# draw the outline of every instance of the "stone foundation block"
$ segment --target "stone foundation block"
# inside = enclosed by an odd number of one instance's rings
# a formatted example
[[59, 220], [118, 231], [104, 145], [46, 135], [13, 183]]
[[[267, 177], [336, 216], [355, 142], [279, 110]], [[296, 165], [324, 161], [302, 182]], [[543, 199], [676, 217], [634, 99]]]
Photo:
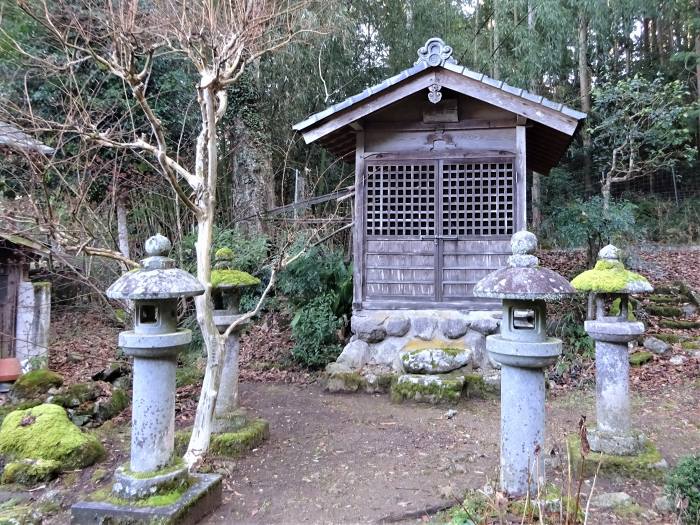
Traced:
[[470, 362], [472, 354], [471, 350], [466, 348], [427, 348], [423, 349], [404, 351], [399, 354], [403, 367], [407, 372], [421, 374], [419, 373], [429, 374], [446, 373], [464, 367]]
[[228, 432], [212, 434], [208, 454], [212, 456], [225, 457], [238, 457], [253, 449], [258, 447], [269, 438], [269, 422], [263, 419], [255, 419], [250, 421], [242, 428], [234, 432]]
[[399, 377], [397, 381], [391, 386], [391, 397], [393, 402], [401, 402], [407, 400], [418, 402], [433, 404], [450, 403], [454, 404], [459, 401], [465, 381], [464, 376], [428, 375], [406, 374]]
[[143, 525], [156, 523], [164, 525], [193, 525], [200, 522], [204, 517], [220, 505], [222, 495], [221, 476], [212, 474], [192, 474], [190, 487], [172, 502], [168, 498], [166, 494], [158, 499], [146, 499], [136, 505], [129, 501], [109, 496], [96, 495], [95, 501], [86, 501], [77, 503], [71, 507], [72, 525], [92, 525], [100, 523]]
[[581, 474], [588, 479], [594, 477], [600, 463], [600, 475], [616, 475], [638, 479], [642, 479], [659, 482], [663, 480], [668, 465], [652, 442], [647, 440], [639, 454], [633, 455], [616, 455], [600, 453], [591, 451], [583, 459], [581, 453], [580, 438], [576, 435], [572, 435], [566, 440], [575, 476]]
[[345, 364], [352, 368], [360, 368], [369, 361], [370, 355], [370, 349], [368, 343], [362, 340], [358, 339], [347, 344], [336, 361], [336, 362]]

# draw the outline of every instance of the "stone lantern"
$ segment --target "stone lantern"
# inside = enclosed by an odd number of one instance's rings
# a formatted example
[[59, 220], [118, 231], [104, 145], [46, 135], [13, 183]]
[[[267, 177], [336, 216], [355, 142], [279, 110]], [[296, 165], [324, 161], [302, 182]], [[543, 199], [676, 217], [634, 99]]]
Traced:
[[653, 288], [645, 277], [626, 270], [620, 259], [620, 252], [614, 245], [608, 245], [600, 250], [595, 268], [584, 272], [572, 280], [571, 285], [579, 291], [590, 293], [588, 319], [585, 323], [585, 330], [595, 342], [596, 382], [596, 403], [597, 429], [588, 431], [588, 440], [592, 451], [616, 455], [631, 455], [640, 452], [644, 445], [644, 437], [639, 433], [631, 430], [630, 417], [628, 344], [645, 333], [643, 323], [629, 320], [629, 294], [651, 292]]
[[[245, 289], [260, 284], [259, 279], [245, 272], [233, 269], [233, 252], [227, 248], [218, 249], [215, 255], [215, 265], [211, 275], [212, 287], [212, 298], [214, 305], [214, 321], [220, 333], [224, 333], [233, 322], [240, 318], [239, 310], [241, 294]], [[245, 414], [238, 404], [238, 390], [239, 333], [247, 325], [243, 323], [235, 327], [226, 340], [221, 375], [221, 381], [214, 412], [213, 431], [218, 433], [225, 432], [234, 432], [244, 427], [247, 421]]]
[[[188, 273], [174, 266], [174, 261], [166, 256], [171, 248], [171, 242], [160, 234], [146, 240], [145, 248], [148, 256], [141, 262], [142, 267], [124, 274], [107, 289], [107, 297], [133, 301], [134, 309], [134, 329], [119, 333], [119, 345], [126, 354], [133, 357], [132, 423], [130, 461], [116, 470], [110, 500], [81, 502], [72, 507], [73, 523], [96, 523], [108, 518], [128, 518], [139, 524], [143, 520], [159, 520], [164, 523], [178, 522], [183, 516], [200, 517], [220, 503], [221, 496], [220, 475], [189, 474], [183, 462], [174, 457], [176, 373], [178, 355], [191, 341], [191, 331], [177, 327], [177, 308], [179, 299], [204, 294], [204, 288], [198, 280]], [[172, 505], [148, 507], [149, 497], [168, 493], [173, 499]]]
[[537, 478], [544, 477], [543, 457], [545, 422], [545, 392], [544, 369], [556, 361], [561, 352], [562, 341], [546, 335], [546, 301], [573, 294], [574, 290], [562, 276], [548, 269], [539, 267], [537, 258], [533, 254], [537, 246], [537, 238], [531, 232], [521, 231], [513, 235], [511, 241], [513, 255], [509, 257], [507, 267], [487, 275], [476, 284], [473, 294], [478, 297], [501, 299], [503, 315], [500, 334], [487, 336], [486, 347], [491, 358], [501, 366], [501, 427], [500, 482], [501, 490], [512, 496], [521, 496], [536, 488]]

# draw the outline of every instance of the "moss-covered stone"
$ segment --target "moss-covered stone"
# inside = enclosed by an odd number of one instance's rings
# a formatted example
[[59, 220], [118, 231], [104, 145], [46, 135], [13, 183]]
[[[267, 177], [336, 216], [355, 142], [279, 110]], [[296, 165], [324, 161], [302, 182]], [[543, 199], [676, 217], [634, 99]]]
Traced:
[[171, 505], [177, 502], [185, 493], [192, 484], [189, 480], [185, 480], [186, 482], [171, 490], [153, 495], [143, 499], [133, 500], [129, 500], [114, 496], [110, 489], [105, 489], [94, 492], [89, 499], [92, 501], [99, 501], [109, 503], [113, 505], [128, 507], [159, 507]]
[[41, 525], [43, 518], [42, 514], [38, 508], [34, 505], [30, 505], [25, 503], [21, 503], [15, 500], [10, 500], [0, 505], [0, 525]]
[[662, 305], [657, 305], [651, 304], [646, 307], [646, 311], [650, 314], [660, 317], [669, 317], [674, 318], [683, 316], [683, 312], [680, 308], [672, 306]]
[[53, 460], [59, 462], [63, 470], [81, 468], [91, 465], [103, 457], [105, 452], [99, 441], [93, 436], [83, 432], [71, 422], [63, 408], [53, 404], [43, 404], [30, 409], [14, 411], [6, 416], [0, 428], [0, 453], [10, 460], [31, 459]]
[[155, 471], [135, 472], [130, 469], [128, 463], [120, 467], [121, 471], [128, 476], [137, 479], [147, 479], [161, 476], [175, 472], [184, 468], [185, 466], [184, 459], [176, 455], [169, 464]]
[[416, 375], [408, 374], [400, 377], [391, 387], [390, 393], [392, 402], [402, 402], [408, 400], [433, 404], [450, 403], [457, 403], [460, 399], [464, 383], [464, 377], [447, 377], [447, 374], [443, 375]]
[[2, 483], [16, 483], [24, 485], [34, 485], [41, 482], [49, 481], [57, 477], [61, 470], [61, 465], [58, 461], [41, 459], [25, 459], [11, 462], [5, 465], [2, 475]]
[[62, 389], [62, 391], [54, 396], [50, 399], [51, 403], [67, 408], [75, 408], [86, 402], [95, 400], [99, 396], [100, 392], [95, 382], [90, 382], [88, 383], [79, 383], [71, 385]]
[[677, 304], [679, 301], [678, 297], [672, 295], [664, 294], [653, 294], [648, 296], [648, 300], [653, 303], [660, 304]]
[[10, 393], [10, 397], [16, 401], [32, 399], [45, 395], [51, 388], [59, 388], [63, 383], [63, 378], [58, 374], [47, 369], [39, 369], [27, 373], [19, 377], [13, 386]]
[[680, 343], [685, 338], [676, 334], [654, 334], [654, 338], [655, 337], [669, 344], [675, 344]]
[[576, 435], [572, 435], [566, 440], [573, 469], [577, 475], [581, 474], [585, 477], [594, 477], [600, 463], [600, 474], [609, 474], [620, 475], [631, 478], [655, 481], [660, 481], [664, 476], [664, 470], [661, 465], [663, 457], [651, 441], [646, 441], [640, 454], [621, 456], [600, 453], [590, 451], [583, 460], [581, 453], [580, 438]]
[[263, 419], [256, 419], [249, 422], [246, 426], [235, 432], [231, 432], [216, 434], [212, 434], [209, 451], [209, 454], [214, 456], [229, 457], [238, 457], [248, 451], [260, 446], [263, 442], [269, 438], [269, 423]]
[[346, 372], [336, 372], [329, 375], [326, 382], [326, 390], [333, 393], [351, 392], [355, 392], [365, 388], [367, 381], [359, 372], [353, 371]]
[[691, 341], [685, 341], [680, 344], [683, 349], [690, 350], [700, 349], [700, 340], [695, 340]]
[[651, 288], [647, 279], [642, 275], [626, 270], [622, 262], [610, 260], [598, 260], [594, 269], [583, 272], [571, 281], [571, 285], [579, 291], [584, 292], [607, 293], [614, 293], [626, 290], [631, 286], [638, 284], [645, 285]]
[[[612, 316], [619, 316], [621, 309], [621, 298], [618, 297], [612, 302], [608, 313]], [[630, 300], [629, 305], [627, 319], [629, 321], [637, 321], [636, 317], [634, 313], [636, 301]]]
[[97, 402], [94, 409], [96, 417], [101, 421], [105, 421], [114, 418], [126, 408], [129, 404], [129, 398], [126, 392], [117, 388], [112, 390], [111, 397], [107, 400]]
[[662, 319], [659, 323], [660, 327], [675, 329], [695, 329], [700, 328], [700, 322], [679, 320], [675, 319]]
[[633, 353], [629, 357], [629, 361], [630, 365], [635, 366], [640, 366], [652, 360], [653, 358], [653, 353], [646, 351], [642, 351]]
[[215, 259], [218, 263], [218, 261], [232, 261], [234, 257], [234, 253], [232, 249], [227, 247], [223, 247], [216, 250], [215, 255]]
[[260, 279], [251, 275], [245, 271], [226, 269], [219, 269], [211, 271], [211, 284], [214, 289], [221, 286], [236, 286], [240, 287], [249, 286], [254, 286], [260, 284]]
[[43, 403], [39, 400], [30, 400], [19, 403], [4, 405], [0, 407], [0, 424], [8, 414], [16, 410], [23, 410], [37, 406]]
[[97, 469], [94, 469], [90, 477], [91, 482], [94, 483], [98, 483], [104, 480], [109, 476], [109, 472], [105, 469], [99, 468], [95, 468]]

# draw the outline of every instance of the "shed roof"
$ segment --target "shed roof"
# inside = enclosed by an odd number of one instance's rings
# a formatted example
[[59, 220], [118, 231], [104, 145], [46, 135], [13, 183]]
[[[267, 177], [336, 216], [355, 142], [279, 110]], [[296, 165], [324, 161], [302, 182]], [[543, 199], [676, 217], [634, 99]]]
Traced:
[[349, 155], [355, 148], [353, 125], [362, 118], [399, 101], [416, 92], [437, 85], [507, 110], [530, 121], [532, 125], [527, 138], [528, 165], [538, 171], [546, 173], [556, 164], [569, 145], [586, 114], [559, 103], [461, 66], [451, 57], [452, 49], [439, 38], [431, 38], [418, 52], [419, 60], [411, 67], [361, 92], [323, 110], [294, 125], [293, 129], [302, 133], [306, 143], [318, 142], [337, 155], [352, 160]]

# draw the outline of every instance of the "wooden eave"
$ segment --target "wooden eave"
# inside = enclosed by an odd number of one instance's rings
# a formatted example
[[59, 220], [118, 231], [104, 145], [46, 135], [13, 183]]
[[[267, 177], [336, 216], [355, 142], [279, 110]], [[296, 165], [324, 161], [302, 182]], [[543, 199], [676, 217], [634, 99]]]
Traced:
[[477, 99], [510, 112], [527, 120], [530, 125], [527, 136], [527, 161], [530, 168], [545, 174], [559, 162], [587, 114], [467, 69], [457, 64], [446, 63], [442, 66], [430, 67], [424, 64], [416, 65], [385, 81], [322, 111], [295, 125], [293, 129], [301, 132], [307, 144], [317, 142], [337, 156], [349, 162], [354, 162], [355, 132], [360, 129], [364, 118], [434, 84], [438, 84], [457, 93]]

